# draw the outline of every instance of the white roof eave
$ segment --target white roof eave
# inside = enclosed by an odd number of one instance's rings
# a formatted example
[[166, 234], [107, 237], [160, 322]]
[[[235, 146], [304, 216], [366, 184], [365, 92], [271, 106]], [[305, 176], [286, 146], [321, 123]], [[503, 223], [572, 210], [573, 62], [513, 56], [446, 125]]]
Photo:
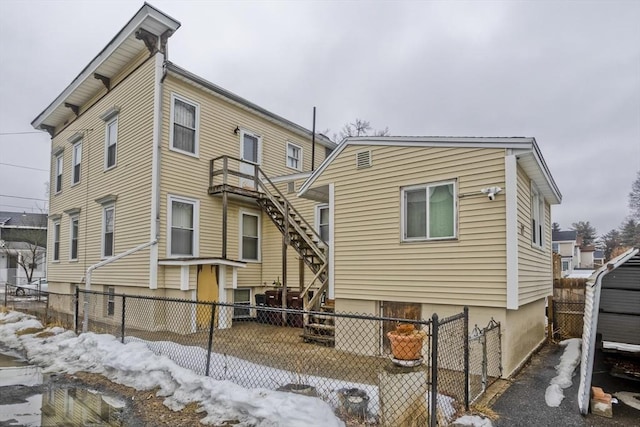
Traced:
[[151, 32], [157, 35], [161, 34], [168, 30], [173, 31], [177, 30], [180, 26], [179, 22], [150, 5], [145, 3], [134, 16], [107, 45], [80, 73], [49, 106], [30, 123], [35, 129], [42, 129], [42, 125], [56, 126], [58, 124], [48, 122], [49, 118], [59, 109], [64, 108], [64, 104], [80, 87], [95, 84], [95, 80], [93, 75], [99, 67], [109, 60], [122, 44], [130, 37], [134, 36], [136, 31], [141, 28]]

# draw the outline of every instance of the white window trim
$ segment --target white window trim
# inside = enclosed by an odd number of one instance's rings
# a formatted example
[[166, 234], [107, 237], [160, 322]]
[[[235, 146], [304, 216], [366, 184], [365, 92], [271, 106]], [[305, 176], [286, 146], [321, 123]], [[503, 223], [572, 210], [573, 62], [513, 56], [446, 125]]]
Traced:
[[[75, 185], [79, 184], [82, 176], [81, 167], [82, 169], [82, 138], [73, 144], [72, 149], [72, 154], [71, 177], [71, 187], [75, 186]], [[76, 154], [77, 152], [76, 147], [80, 147], [80, 160], [79, 158], [80, 169], [78, 172], [78, 178], [75, 182], [76, 175], [75, 177], [75, 170], [76, 162], [78, 159]]]
[[[240, 134], [240, 159], [245, 162], [260, 165], [262, 164], [262, 137], [256, 133], [244, 129], [240, 129], [239, 136]], [[244, 155], [244, 136], [246, 135], [251, 136], [257, 139], [258, 146], [257, 149], [257, 163], [252, 162], [248, 160], [245, 160]]]
[[[115, 253], [115, 204], [107, 204], [103, 206], [102, 213], [101, 243], [101, 259], [105, 259], [113, 257]], [[112, 254], [107, 256], [104, 251], [105, 247], [106, 223], [106, 214], [107, 210], [113, 210], [113, 225], [112, 250]]]
[[[199, 126], [200, 104], [175, 93], [171, 93], [170, 117], [169, 140], [169, 150], [187, 155], [192, 157], [199, 158]], [[194, 148], [194, 153], [174, 147], [173, 143], [174, 127], [174, 112], [175, 100], [179, 100], [195, 107], [195, 125]]]
[[[239, 250], [238, 259], [244, 262], [251, 263], [261, 263], [261, 246], [262, 242], [261, 229], [261, 215], [258, 211], [243, 209], [239, 209], [238, 224], [239, 235], [238, 246]], [[242, 255], [243, 253], [243, 215], [249, 215], [257, 217], [257, 222], [258, 228], [257, 232], [258, 236], [257, 251], [257, 260], [249, 259], [244, 259]]]
[[252, 304], [254, 295], [253, 294], [253, 289], [249, 287], [244, 287], [240, 288], [234, 288], [233, 291], [233, 305], [238, 304], [238, 303], [235, 298], [235, 291], [249, 291], [249, 299], [247, 307], [248, 312], [250, 313], [246, 316], [240, 316], [236, 317], [234, 311], [233, 316], [233, 318], [243, 319], [252, 317], [251, 316], [251, 311], [250, 307], [254, 304]]
[[[285, 154], [286, 164], [287, 167], [294, 170], [301, 171], [303, 170], [303, 147], [299, 145], [292, 142], [287, 141]], [[298, 166], [297, 168], [289, 165], [289, 161], [288, 163], [289, 157], [288, 153], [289, 149], [289, 146], [296, 147], [299, 151]]]
[[[545, 242], [544, 236], [545, 228], [545, 205], [544, 198], [533, 182], [531, 182], [531, 206], [530, 210], [531, 218], [532, 223], [534, 219], [534, 213], [537, 213], [537, 218], [539, 225], [535, 230], [532, 230], [531, 242], [531, 246], [539, 250], [544, 250]], [[533, 203], [537, 201], [537, 207]], [[532, 228], [532, 224], [530, 224], [530, 228]]]
[[[457, 180], [451, 180], [441, 181], [401, 187], [400, 197], [401, 217], [401, 242], [418, 242], [431, 241], [454, 240], [458, 239], [458, 219]], [[432, 187], [451, 184], [453, 185], [453, 235], [445, 237], [428, 237], [429, 231], [429, 226], [428, 222], [429, 218], [429, 208], [428, 197], [426, 201], [426, 210], [427, 220], [426, 237], [406, 238], [406, 232], [405, 215], [406, 211], [405, 202], [405, 192], [418, 189], [425, 189]]]
[[[199, 208], [200, 200], [171, 194], [167, 197], [167, 227], [166, 231], [167, 239], [167, 243], [166, 254], [168, 258], [174, 258], [197, 257], [199, 256]], [[171, 240], [172, 218], [172, 202], [175, 201], [185, 203], [193, 204], [193, 225], [194, 229], [193, 240], [193, 255], [175, 254], [177, 255], [171, 254]]]
[[[320, 227], [320, 220], [321, 216], [320, 215], [320, 211], [323, 209], [328, 209], [330, 214], [330, 210], [329, 205], [330, 204], [324, 203], [315, 206], [315, 229], [319, 236], [321, 236]], [[329, 230], [329, 234], [328, 238], [326, 242], [321, 241], [318, 243], [323, 244], [328, 244], [328, 243], [331, 239], [331, 230], [330, 217], [329, 219], [329, 223], [328, 221], [327, 226]]]
[[[70, 215], [69, 228], [69, 261], [78, 261], [79, 257], [80, 248], [79, 247], [80, 236], [79, 229], [79, 215]], [[78, 232], [76, 249], [77, 251], [76, 258], [72, 258], [73, 240], [73, 224], [76, 220], [78, 224]]]
[[[54, 182], [54, 194], [58, 194], [62, 192], [63, 184], [63, 177], [64, 159], [63, 152], [55, 156], [55, 173], [56, 171]], [[60, 189], [57, 188], [58, 176], [61, 176], [60, 183]]]
[[[115, 293], [115, 287], [111, 286], [107, 286], [109, 287], [106, 287], [106, 293], [107, 293], [106, 297], [105, 317], [114, 317], [115, 315], [116, 302]], [[113, 304], [113, 313], [109, 313], [109, 304]]]
[[[53, 226], [53, 241], [51, 259], [52, 259], [52, 263], [59, 263], [60, 261], [60, 236], [61, 228], [60, 224], [61, 224], [60, 220], [57, 220], [52, 222]], [[58, 248], [58, 256], [56, 259], [55, 254], [55, 248], [56, 240], [57, 238]]]
[[[104, 170], [107, 171], [112, 169], [116, 167], [118, 162], [117, 161], [118, 155], [117, 157], [119, 138], [119, 127], [118, 114], [115, 114], [105, 121], [105, 134], [104, 157]], [[109, 134], [109, 126], [115, 122], [116, 139], [115, 146], [115, 151], [114, 156], [115, 160], [113, 165], [109, 166], [108, 165]]]

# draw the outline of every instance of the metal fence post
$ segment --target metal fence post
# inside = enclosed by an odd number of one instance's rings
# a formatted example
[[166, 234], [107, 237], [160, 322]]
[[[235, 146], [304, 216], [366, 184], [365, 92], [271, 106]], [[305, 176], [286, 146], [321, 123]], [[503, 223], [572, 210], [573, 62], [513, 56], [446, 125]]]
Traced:
[[212, 347], [214, 324], [215, 317], [217, 304], [212, 302], [211, 307], [211, 315], [209, 329], [208, 343], [206, 364], [205, 371], [205, 375], [209, 377], [210, 368], [210, 364]]
[[429, 423], [430, 427], [437, 427], [437, 400], [438, 386], [437, 388], [438, 380], [438, 333], [439, 325], [438, 316], [435, 312], [432, 316], [432, 322], [433, 326], [432, 335], [431, 373], [431, 385], [430, 408], [430, 421]]
[[483, 393], [486, 391], [488, 382], [488, 367], [487, 344], [487, 332], [488, 332], [487, 328], [483, 328], [481, 334], [482, 359], [482, 389]]
[[75, 317], [74, 321], [75, 327], [74, 331], [77, 335], [78, 334], [78, 330], [79, 310], [79, 288], [80, 287], [76, 286], [75, 293]]
[[5, 287], [4, 300], [4, 307], [8, 306], [7, 305], [7, 297], [8, 289], [8, 285], [9, 284], [5, 283]]
[[122, 306], [121, 327], [121, 341], [124, 345], [125, 331], [125, 324], [126, 304], [126, 296], [124, 293], [122, 296]]
[[468, 325], [469, 317], [469, 310], [466, 305], [463, 310], [464, 312], [464, 362], [465, 382], [464, 386], [465, 400], [465, 410], [468, 411], [469, 409], [470, 392], [469, 387], [469, 336], [469, 323]]

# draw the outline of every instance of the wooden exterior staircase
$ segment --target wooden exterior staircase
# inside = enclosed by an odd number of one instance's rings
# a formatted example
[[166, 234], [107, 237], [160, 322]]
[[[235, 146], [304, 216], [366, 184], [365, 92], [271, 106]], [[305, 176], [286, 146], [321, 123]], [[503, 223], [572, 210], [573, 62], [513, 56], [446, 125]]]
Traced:
[[[238, 197], [254, 199], [263, 212], [269, 217], [284, 237], [282, 244], [292, 246], [314, 275], [311, 281], [301, 287], [301, 295], [304, 310], [303, 337], [305, 341], [333, 345], [335, 328], [333, 318], [323, 313], [333, 312], [333, 303], [324, 297], [328, 288], [329, 270], [328, 255], [329, 249], [314, 228], [309, 224], [261, 169], [258, 165], [227, 156], [221, 156], [210, 161], [209, 195], [223, 195], [223, 257], [226, 258], [226, 235], [227, 199], [230, 193]], [[251, 174], [240, 172], [243, 163], [255, 172]], [[238, 185], [234, 185], [236, 180], [237, 176]], [[215, 169], [219, 164], [221, 169]], [[313, 290], [313, 297], [309, 296]], [[283, 255], [287, 253], [285, 248]]]

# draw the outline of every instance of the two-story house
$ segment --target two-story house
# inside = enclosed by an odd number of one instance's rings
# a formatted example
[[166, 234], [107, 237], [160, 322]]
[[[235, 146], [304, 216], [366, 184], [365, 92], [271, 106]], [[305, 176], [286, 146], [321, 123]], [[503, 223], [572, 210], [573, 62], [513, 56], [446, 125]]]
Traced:
[[0, 211], [0, 284], [25, 284], [36, 279], [46, 278], [47, 214], [19, 212]]
[[552, 235], [553, 251], [557, 253], [561, 256], [561, 270], [562, 278], [571, 275], [575, 269], [582, 268], [581, 246], [582, 240], [575, 230], [569, 230], [567, 231], [553, 231]]
[[[251, 303], [254, 294], [288, 277], [288, 285], [300, 286], [317, 272], [312, 257], [301, 256], [299, 247], [286, 242], [288, 249], [283, 251], [283, 240], [273, 211], [275, 196], [295, 195], [294, 190], [336, 145], [331, 141], [258, 106], [170, 62], [167, 55], [170, 36], [181, 26], [179, 22], [146, 3], [137, 13], [31, 124], [34, 128], [45, 130], [51, 134], [50, 242], [48, 257], [49, 284], [51, 292], [72, 293], [77, 285], [110, 294], [121, 293], [226, 302]], [[315, 202], [304, 200], [290, 203], [287, 219], [306, 217], [311, 224], [316, 213], [321, 224], [322, 211]], [[96, 315], [112, 319], [116, 309], [111, 298]], [[232, 184], [246, 192], [230, 195], [226, 186]], [[307, 236], [308, 245], [321, 246], [320, 238]]]

